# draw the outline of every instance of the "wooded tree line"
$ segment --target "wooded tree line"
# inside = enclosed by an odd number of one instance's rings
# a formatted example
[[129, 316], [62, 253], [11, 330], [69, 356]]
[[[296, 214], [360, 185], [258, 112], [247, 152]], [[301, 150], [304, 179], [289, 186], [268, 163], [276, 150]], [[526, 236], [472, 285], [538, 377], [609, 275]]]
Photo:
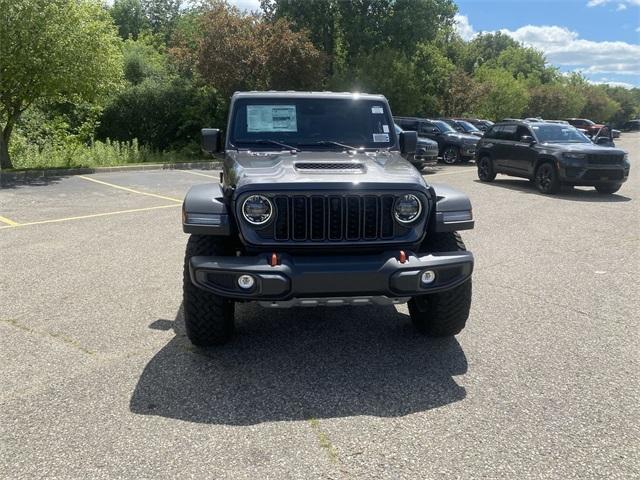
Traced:
[[577, 116], [619, 124], [640, 113], [640, 90], [591, 84], [579, 74], [564, 75], [547, 63], [543, 54], [500, 33], [482, 34], [467, 42], [457, 35], [454, 27], [455, 3], [451, 0], [262, 0], [260, 12], [244, 13], [220, 0], [114, 0], [111, 6], [96, 0], [0, 0], [0, 168], [28, 165], [30, 156], [69, 157], [77, 156], [101, 142], [121, 156], [122, 145], [137, 145], [132, 161], [143, 160], [137, 146], [151, 151], [177, 151], [180, 157], [198, 155], [197, 138], [201, 126], [224, 126], [229, 96], [236, 90], [286, 89], [358, 91], [386, 94], [395, 114], [426, 116], [470, 116], [493, 119], [532, 116], [554, 119]]

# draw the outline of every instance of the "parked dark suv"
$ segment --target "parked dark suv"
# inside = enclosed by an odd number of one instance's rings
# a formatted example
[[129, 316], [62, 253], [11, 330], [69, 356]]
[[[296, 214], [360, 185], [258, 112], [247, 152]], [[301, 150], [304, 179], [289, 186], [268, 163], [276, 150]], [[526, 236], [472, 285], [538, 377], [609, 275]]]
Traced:
[[630, 167], [627, 154], [622, 150], [595, 144], [578, 130], [570, 125], [546, 122], [511, 121], [497, 123], [487, 132], [478, 144], [477, 164], [479, 180], [487, 182], [493, 181], [497, 173], [527, 178], [534, 181], [540, 192], [548, 194], [557, 192], [562, 184], [588, 186], [594, 186], [599, 193], [608, 194], [616, 192], [627, 179]]
[[[422, 172], [428, 167], [435, 167], [437, 163], [439, 150], [437, 142], [424, 137], [418, 137], [415, 154], [405, 154], [402, 156], [412, 163], [418, 170]], [[394, 123], [394, 127], [397, 135], [400, 135], [404, 130]]]
[[425, 137], [433, 140], [437, 142], [439, 146], [439, 153], [444, 163], [451, 164], [467, 161], [473, 159], [475, 155], [476, 147], [479, 137], [472, 135], [457, 132], [456, 130], [444, 121], [410, 117], [394, 117], [396, 123], [405, 130], [417, 131], [419, 137]]
[[451, 126], [457, 131], [463, 133], [477, 136], [482, 137], [484, 133], [471, 123], [461, 119], [447, 118], [441, 118], [439, 119], [445, 122]]
[[232, 96], [225, 139], [218, 129], [203, 129], [203, 150], [213, 153], [224, 149], [223, 181], [192, 186], [183, 203], [183, 231], [190, 234], [185, 255], [183, 289], [184, 317], [187, 336], [194, 344], [202, 346], [224, 343], [233, 333], [235, 304], [253, 301], [266, 308], [408, 304], [409, 316], [419, 332], [432, 336], [453, 336], [462, 330], [470, 311], [473, 255], [465, 249], [457, 230], [473, 228], [471, 204], [467, 196], [443, 185], [431, 186], [402, 155], [415, 153], [417, 132], [396, 132], [386, 98], [380, 95], [319, 92], [238, 92]]

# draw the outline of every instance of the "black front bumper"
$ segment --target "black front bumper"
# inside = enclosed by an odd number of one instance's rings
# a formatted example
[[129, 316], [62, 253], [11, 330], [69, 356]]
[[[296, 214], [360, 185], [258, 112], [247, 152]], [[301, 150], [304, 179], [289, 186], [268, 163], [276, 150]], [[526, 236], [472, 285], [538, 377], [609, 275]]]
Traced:
[[[197, 256], [190, 259], [190, 280], [198, 287], [229, 298], [252, 300], [284, 300], [307, 297], [360, 296], [375, 296], [406, 297], [445, 290], [458, 286], [471, 276], [473, 268], [473, 255], [469, 252], [440, 253], [418, 256], [412, 252], [406, 251], [407, 261], [401, 264], [398, 259], [400, 251], [390, 251], [375, 255], [329, 256], [294, 256], [286, 254], [278, 254], [278, 265], [270, 266], [270, 254], [234, 257], [219, 257]], [[256, 281], [252, 289], [244, 290], [237, 285], [238, 276], [249, 273]], [[435, 271], [435, 280], [429, 285], [421, 284], [421, 275], [426, 270]]]
[[589, 166], [561, 166], [560, 171], [560, 180], [564, 182], [579, 186], [589, 186], [599, 184], [611, 183], [616, 184], [624, 183], [628, 178], [629, 172], [629, 168], [623, 165], [613, 165], [595, 166], [591, 165]]

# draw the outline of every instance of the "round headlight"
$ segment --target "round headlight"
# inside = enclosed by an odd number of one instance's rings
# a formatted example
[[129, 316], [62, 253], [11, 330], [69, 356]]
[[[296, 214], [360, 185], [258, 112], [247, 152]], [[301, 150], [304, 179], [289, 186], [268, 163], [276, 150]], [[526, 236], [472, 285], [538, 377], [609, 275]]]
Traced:
[[414, 194], [407, 194], [397, 198], [394, 209], [394, 215], [397, 221], [403, 224], [411, 223], [420, 216], [422, 209], [422, 205], [419, 199]]
[[273, 206], [271, 202], [267, 197], [260, 195], [251, 195], [245, 199], [242, 205], [242, 213], [245, 219], [252, 225], [263, 225], [269, 221], [273, 213]]

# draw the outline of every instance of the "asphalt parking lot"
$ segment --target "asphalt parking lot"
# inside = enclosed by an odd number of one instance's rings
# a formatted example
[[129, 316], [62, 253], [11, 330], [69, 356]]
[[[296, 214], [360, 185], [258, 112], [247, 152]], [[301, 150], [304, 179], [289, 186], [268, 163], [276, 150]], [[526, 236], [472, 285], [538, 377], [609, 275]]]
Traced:
[[441, 168], [428, 181], [447, 183], [470, 194], [477, 228], [462, 235], [476, 259], [472, 312], [467, 328], [454, 340], [429, 340], [413, 332], [405, 306], [266, 310], [247, 304], [238, 309], [238, 337], [226, 347], [205, 351], [194, 349], [185, 337], [181, 312], [182, 264], [186, 237], [180, 229], [180, 202], [190, 184], [218, 180], [216, 171], [150, 171], [84, 175], [20, 184], [0, 190], [0, 478], [346, 478], [588, 478], [627, 479], [640, 477], [640, 315], [640, 207], [640, 134], [625, 134], [616, 143], [630, 152], [631, 178], [616, 195], [604, 196], [582, 187], [550, 197], [540, 195], [528, 181], [499, 176], [493, 184], [478, 183], [474, 165]]

